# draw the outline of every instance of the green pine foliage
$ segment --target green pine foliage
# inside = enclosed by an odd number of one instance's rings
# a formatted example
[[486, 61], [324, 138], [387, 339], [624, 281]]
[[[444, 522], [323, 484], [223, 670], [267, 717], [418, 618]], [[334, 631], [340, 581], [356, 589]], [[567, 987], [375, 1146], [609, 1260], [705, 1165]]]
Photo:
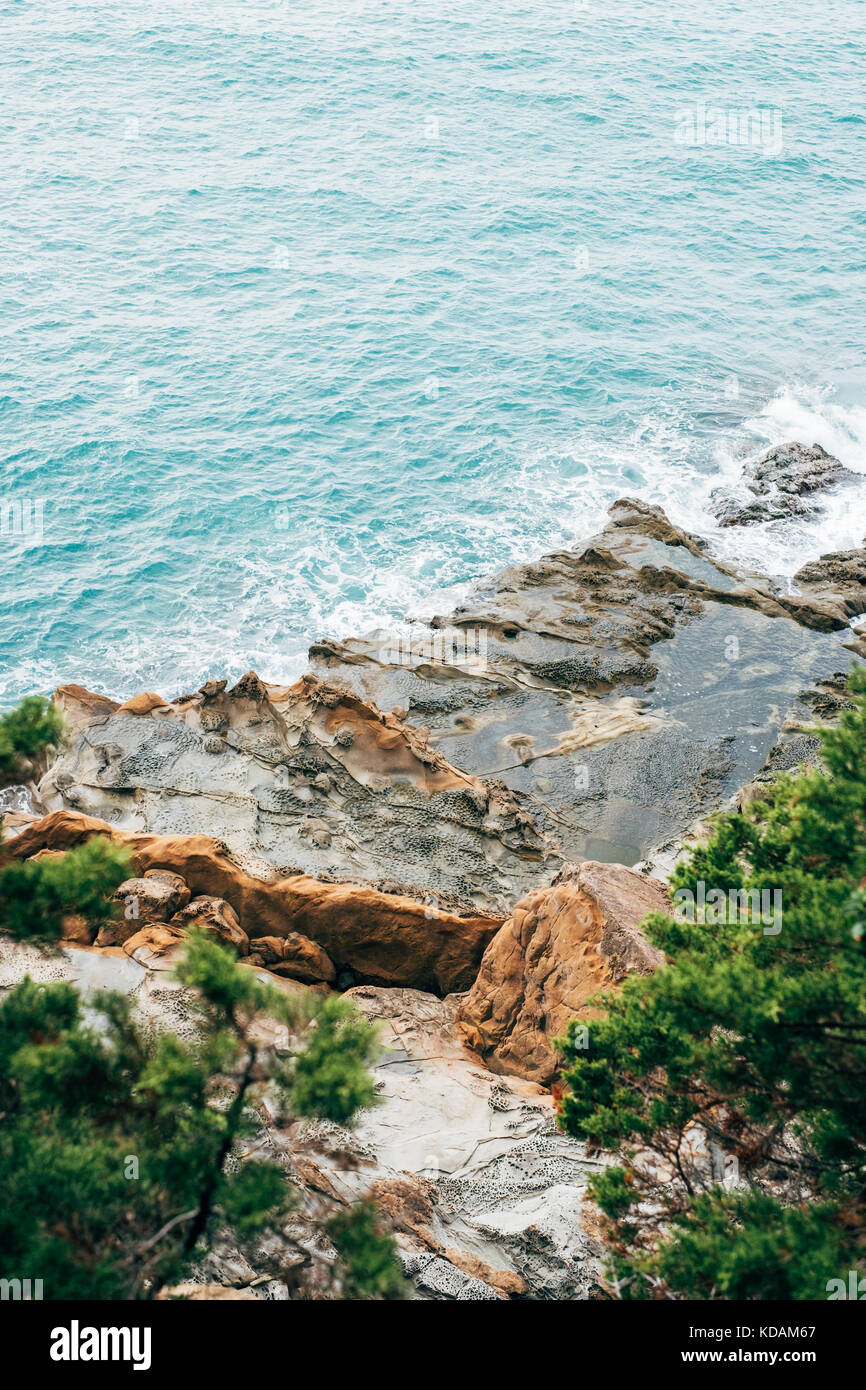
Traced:
[[[292, 1206], [293, 1188], [281, 1163], [242, 1154], [262, 1131], [258, 1106], [266, 1095], [278, 1123], [305, 1115], [345, 1125], [376, 1099], [370, 1068], [377, 1049], [373, 1028], [345, 1001], [312, 993], [291, 996], [238, 965], [231, 950], [201, 933], [192, 933], [176, 974], [194, 1001], [192, 1038], [156, 1031], [142, 1023], [130, 998], [107, 991], [86, 1006], [68, 983], [37, 984], [27, 977], [0, 1002], [0, 1253], [3, 1278], [41, 1279], [46, 1299], [147, 1299], [192, 1273], [216, 1231], [240, 1245], [276, 1232]], [[96, 929], [118, 914], [113, 892], [133, 872], [128, 851], [96, 836], [68, 852], [24, 861], [0, 859], [0, 933], [48, 945], [61, 937], [65, 919], [77, 916]], [[403, 1286], [392, 1236], [378, 1229], [374, 1209], [363, 1203], [335, 1222], [332, 1244], [336, 1253], [332, 1297], [402, 1298]], [[62, 736], [62, 722], [54, 708], [37, 697], [0, 719], [0, 773], [14, 774], [18, 757], [34, 755]], [[264, 1045], [256, 1023], [265, 1016], [285, 1034], [286, 1049]], [[284, 1268], [278, 1253], [273, 1256], [273, 1277], [291, 1282], [295, 1261]]]
[[130, 851], [101, 837], [95, 837], [65, 853], [22, 861], [12, 860], [0, 868], [0, 931], [8, 932], [19, 940], [34, 938], [50, 942], [60, 937], [65, 917], [76, 916], [83, 918], [94, 929], [118, 916], [120, 906], [110, 899], [115, 889], [132, 874]]
[[[262, 1130], [257, 1106], [265, 1094], [282, 1093], [287, 1106], [277, 1120], [287, 1124], [296, 1112], [350, 1121], [358, 1106], [374, 1100], [368, 1068], [376, 1050], [374, 1031], [345, 1004], [314, 994], [291, 996], [236, 963], [229, 948], [202, 933], [193, 932], [177, 975], [192, 993], [195, 1028], [190, 1039], [144, 1027], [128, 997], [106, 992], [85, 1011], [77, 991], [67, 983], [39, 985], [28, 978], [10, 991], [0, 1007], [0, 1245], [7, 1277], [43, 1278], [45, 1298], [146, 1299], [190, 1274], [214, 1233], [228, 1230], [240, 1244], [278, 1227], [292, 1207], [292, 1186], [279, 1162], [239, 1155]], [[392, 1241], [363, 1205], [333, 1229], [338, 1258], [335, 1289], [340, 1297], [398, 1297], [403, 1289]], [[255, 1022], [266, 1016], [299, 1042], [284, 1058], [262, 1040]]]
[[328, 1223], [327, 1233], [340, 1255], [344, 1270], [344, 1295], [349, 1298], [361, 1298], [373, 1295], [381, 1299], [394, 1299], [403, 1296], [404, 1283], [401, 1268], [392, 1237], [382, 1229], [376, 1205], [370, 1201], [363, 1201], [340, 1213]]
[[718, 817], [712, 836], [672, 877], [675, 890], [764, 890], [781, 893], [781, 931], [753, 910], [757, 899], [741, 897], [742, 910], [684, 916], [653, 914], [644, 929], [665, 954], [667, 966], [649, 977], [629, 977], [618, 992], [601, 998], [606, 1014], [591, 1026], [588, 1049], [573, 1025], [559, 1044], [566, 1063], [560, 1124], [595, 1150], [616, 1151], [619, 1160], [592, 1181], [592, 1194], [604, 1214], [612, 1289], [624, 1298], [826, 1299], [827, 1283], [866, 1263], [866, 770], [866, 675], [859, 671], [850, 678], [856, 705], [821, 734], [823, 771], [781, 777], [743, 813]]
[[0, 778], [5, 779], [14, 775], [20, 758], [33, 758], [50, 746], [59, 744], [63, 736], [64, 725], [61, 713], [46, 697], [32, 696], [24, 699], [17, 708], [0, 717]]

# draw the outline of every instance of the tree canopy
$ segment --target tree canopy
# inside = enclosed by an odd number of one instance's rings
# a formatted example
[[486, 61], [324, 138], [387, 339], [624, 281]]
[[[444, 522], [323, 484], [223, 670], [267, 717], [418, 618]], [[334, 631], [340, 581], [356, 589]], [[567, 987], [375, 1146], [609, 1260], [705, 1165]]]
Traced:
[[[714, 890], [725, 905], [649, 917], [644, 930], [665, 955], [666, 966], [649, 977], [631, 977], [599, 1001], [606, 1012], [589, 1030], [589, 1047], [572, 1024], [560, 1045], [566, 1063], [560, 1124], [595, 1149], [616, 1152], [619, 1158], [592, 1180], [591, 1191], [605, 1218], [612, 1288], [623, 1297], [826, 1299], [828, 1283], [863, 1265], [866, 1252], [866, 920], [866, 675], [858, 671], [850, 678], [854, 702], [836, 725], [821, 731], [822, 770], [781, 775], [759, 801], [717, 819], [710, 839], [676, 868], [671, 885], [681, 900], [708, 901]], [[761, 909], [761, 894], [779, 907], [769, 919]]]

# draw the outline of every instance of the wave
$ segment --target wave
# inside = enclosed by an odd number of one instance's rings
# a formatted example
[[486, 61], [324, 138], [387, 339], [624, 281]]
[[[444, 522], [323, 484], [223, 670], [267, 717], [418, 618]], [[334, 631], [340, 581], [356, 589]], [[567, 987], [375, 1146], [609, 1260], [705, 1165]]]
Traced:
[[[837, 400], [833, 389], [793, 384], [784, 387], [754, 415], [745, 419], [735, 437], [723, 439], [716, 448], [717, 474], [697, 498], [699, 513], [689, 507], [690, 520], [683, 520], [683, 509], [673, 504], [670, 509], [672, 518], [705, 536], [713, 553], [742, 567], [787, 580], [812, 557], [833, 551], [842, 551], [863, 546], [866, 527], [866, 407]], [[815, 512], [807, 516], [732, 528], [720, 527], [712, 514], [710, 498], [715, 487], [737, 485], [745, 462], [772, 446], [794, 441], [807, 445], [818, 444], [841, 461], [849, 470], [863, 476], [863, 487], [857, 494], [859, 505], [853, 507], [851, 489], [831, 490], [814, 497]]]

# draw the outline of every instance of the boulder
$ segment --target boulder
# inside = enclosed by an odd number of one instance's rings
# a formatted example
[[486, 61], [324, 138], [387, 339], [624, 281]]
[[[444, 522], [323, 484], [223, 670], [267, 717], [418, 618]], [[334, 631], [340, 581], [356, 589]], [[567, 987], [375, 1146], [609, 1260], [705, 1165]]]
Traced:
[[333, 963], [325, 950], [299, 933], [290, 932], [284, 940], [282, 960], [273, 967], [275, 973], [284, 974], [301, 982], [313, 984], [321, 982], [332, 984], [336, 979], [337, 973]]
[[269, 968], [283, 960], [283, 938], [272, 936], [264, 936], [256, 939], [251, 945], [248, 961], [251, 965]]
[[588, 1002], [602, 989], [609, 988], [631, 972], [648, 973], [663, 964], [662, 954], [643, 936], [639, 925], [650, 912], [669, 909], [668, 893], [660, 883], [617, 864], [588, 862], [564, 867], [549, 887], [532, 892], [519, 903], [485, 952], [476, 982], [458, 1010], [458, 1024], [468, 1045], [496, 1072], [517, 1075], [549, 1086], [557, 1075], [557, 1059], [552, 1040], [564, 1033], [570, 1019], [590, 1019], [594, 1013]]
[[803, 566], [794, 576], [794, 582], [809, 595], [818, 596], [829, 595], [842, 601], [849, 617], [858, 617], [866, 611], [866, 547], [849, 551], [825, 554]]
[[70, 914], [63, 917], [61, 924], [61, 941], [87, 946], [92, 943], [94, 935], [93, 929], [87, 919], [78, 914]]
[[249, 951], [249, 938], [243, 929], [233, 908], [222, 898], [203, 894], [192, 900], [172, 918], [170, 925], [182, 931], [194, 927], [201, 929], [236, 949], [239, 955], [247, 955]]
[[174, 967], [182, 950], [183, 930], [172, 924], [154, 923], [142, 927], [124, 940], [122, 946], [124, 953], [149, 970], [168, 970]]
[[322, 948], [299, 933], [291, 932], [284, 938], [274, 936], [257, 938], [251, 945], [249, 963], [266, 967], [278, 974], [310, 984], [323, 983], [332, 985], [338, 976], [333, 962]]
[[147, 870], [142, 877], [127, 880], [115, 890], [114, 899], [123, 907], [122, 917], [102, 927], [96, 939], [97, 946], [120, 945], [146, 925], [166, 922], [189, 903], [191, 895], [188, 887], [180, 875], [165, 869]]
[[748, 463], [743, 470], [742, 491], [736, 492], [718, 488], [713, 495], [714, 512], [721, 524], [727, 526], [750, 524], [787, 517], [807, 515], [814, 509], [813, 503], [805, 500], [818, 491], [856, 476], [818, 444], [807, 446], [796, 441], [773, 447]]

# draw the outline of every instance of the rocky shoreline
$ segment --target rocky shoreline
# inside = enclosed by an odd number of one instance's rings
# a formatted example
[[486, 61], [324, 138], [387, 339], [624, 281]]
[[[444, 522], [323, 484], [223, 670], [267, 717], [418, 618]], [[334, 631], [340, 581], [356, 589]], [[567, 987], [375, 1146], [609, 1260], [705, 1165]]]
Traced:
[[[63, 948], [54, 957], [2, 943], [0, 982], [6, 988], [25, 973], [130, 991], [169, 1027], [183, 1019], [182, 993], [168, 978], [190, 923], [233, 943], [243, 960], [291, 990], [341, 990], [381, 1025], [385, 1050], [377, 1072], [383, 1103], [339, 1142], [356, 1159], [351, 1171], [332, 1162], [333, 1137], [307, 1126], [281, 1136], [263, 1119], [263, 1141], [285, 1152], [299, 1187], [339, 1203], [374, 1189], [392, 1225], [419, 1298], [585, 1298], [598, 1275], [598, 1248], [582, 1193], [596, 1161], [555, 1129], [556, 1038], [570, 1019], [591, 1017], [590, 997], [634, 970], [648, 972], [662, 963], [638, 928], [649, 911], [665, 907], [669, 864], [709, 817], [782, 769], [815, 760], [813, 725], [838, 711], [850, 662], [866, 659], [866, 630], [854, 621], [866, 611], [866, 549], [824, 556], [800, 569], [791, 592], [771, 579], [723, 564], [655, 507], [625, 498], [612, 506], [606, 527], [581, 547], [505, 571], [483, 583], [454, 612], [405, 629], [311, 647], [310, 672], [289, 687], [267, 684], [251, 671], [231, 689], [218, 679], [177, 698], [144, 692], [121, 704], [70, 683], [54, 695], [70, 729], [68, 744], [28, 790], [6, 793], [6, 851], [17, 857], [61, 853], [97, 833], [129, 846], [136, 876], [118, 890], [125, 916], [93, 939], [70, 919]], [[824, 487], [851, 485], [844, 469], [815, 445], [771, 450], [747, 468], [742, 506], [722, 497], [725, 524], [742, 525], [802, 511]], [[281, 1290], [225, 1253], [202, 1275], [230, 1296], [281, 1297]]]

